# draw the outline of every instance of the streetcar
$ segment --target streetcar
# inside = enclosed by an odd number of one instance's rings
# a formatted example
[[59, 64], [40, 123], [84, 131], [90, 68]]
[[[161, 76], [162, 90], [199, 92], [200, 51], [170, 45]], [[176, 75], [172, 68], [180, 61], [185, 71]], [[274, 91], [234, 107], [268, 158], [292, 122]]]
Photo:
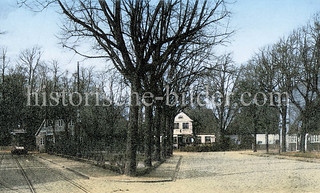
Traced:
[[29, 153], [26, 147], [26, 131], [22, 129], [18, 129], [11, 132], [12, 140], [12, 148], [11, 152], [12, 154], [21, 155]]

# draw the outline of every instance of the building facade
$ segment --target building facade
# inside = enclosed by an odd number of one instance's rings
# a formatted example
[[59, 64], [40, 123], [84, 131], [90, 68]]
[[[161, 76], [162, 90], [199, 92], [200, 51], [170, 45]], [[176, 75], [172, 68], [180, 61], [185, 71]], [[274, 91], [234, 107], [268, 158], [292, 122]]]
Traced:
[[[193, 124], [192, 126], [193, 121], [189, 116], [182, 112], [177, 115], [176, 116], [174, 120], [173, 140], [173, 145], [175, 148], [179, 148], [184, 146], [189, 145], [195, 142], [193, 131]], [[209, 143], [214, 143], [215, 141], [215, 135], [213, 134], [199, 134], [197, 135], [196, 135], [198, 142], [202, 144]]]
[[50, 120], [44, 120], [37, 131], [35, 135], [36, 137], [36, 145], [37, 149], [41, 152], [46, 152], [49, 145], [51, 144], [55, 144], [56, 139], [54, 138], [62, 134], [68, 129], [69, 134], [72, 136], [74, 135], [74, 124], [71, 120], [66, 126], [66, 123], [61, 119], [59, 119], [54, 121]]

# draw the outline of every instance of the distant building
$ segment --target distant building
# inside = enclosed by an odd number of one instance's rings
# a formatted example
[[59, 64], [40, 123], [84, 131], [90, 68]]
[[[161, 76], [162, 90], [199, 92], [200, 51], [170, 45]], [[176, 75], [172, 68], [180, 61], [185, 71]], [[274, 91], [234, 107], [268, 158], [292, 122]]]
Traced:
[[[268, 134], [268, 144], [271, 145], [275, 144], [279, 144], [279, 134]], [[257, 134], [256, 140], [256, 144], [261, 145], [259, 144], [263, 145], [267, 144], [266, 139], [266, 134]]]
[[[320, 134], [316, 133], [307, 133], [305, 137], [305, 150], [308, 151], [320, 151]], [[289, 134], [285, 137], [287, 137], [287, 151], [300, 151], [300, 146], [301, 138], [302, 137], [297, 134]]]
[[241, 143], [241, 136], [237, 135], [226, 135], [224, 136], [228, 138], [235, 144], [240, 145]]
[[299, 150], [298, 143], [298, 135], [296, 134], [287, 134], [286, 137], [286, 150], [289, 151], [295, 151]]
[[56, 139], [55, 140], [53, 132], [55, 132], [57, 137], [59, 135], [63, 132], [65, 132], [65, 128], [68, 128], [68, 131], [72, 137], [74, 134], [74, 124], [71, 120], [68, 124], [68, 127], [66, 127], [65, 122], [61, 119], [58, 120], [53, 121], [49, 120], [44, 120], [37, 131], [35, 135], [36, 137], [36, 145], [37, 149], [41, 152], [46, 152], [47, 148], [48, 148], [49, 144], [54, 144]]
[[[268, 143], [269, 149], [279, 149], [279, 140], [280, 142], [279, 134], [268, 134]], [[258, 151], [259, 149], [262, 150], [266, 149], [267, 141], [266, 134], [257, 134], [256, 137], [256, 142]]]
[[[195, 141], [193, 131], [193, 124], [192, 126], [193, 121], [190, 117], [185, 114], [185, 113], [182, 112], [177, 115], [176, 116], [174, 120], [173, 142], [173, 144], [174, 148], [178, 148], [182, 146], [190, 145], [191, 144]], [[207, 143], [211, 143], [215, 142], [215, 135], [213, 134], [197, 134], [196, 136], [198, 140], [198, 142], [203, 144]]]

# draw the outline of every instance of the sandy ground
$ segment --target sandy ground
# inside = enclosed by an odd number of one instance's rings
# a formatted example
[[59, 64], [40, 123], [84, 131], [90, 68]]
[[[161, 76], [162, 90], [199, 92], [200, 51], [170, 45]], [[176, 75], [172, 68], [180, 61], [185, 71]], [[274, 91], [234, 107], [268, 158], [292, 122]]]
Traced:
[[[54, 156], [42, 155], [42, 157], [52, 162], [36, 159], [54, 170], [63, 171], [72, 178], [74, 182], [80, 184], [90, 192], [162, 192], [166, 193], [175, 192], [320, 192], [320, 163], [314, 163], [299, 161], [291, 159], [279, 159], [273, 156], [265, 157], [243, 154], [243, 152], [213, 152], [209, 153], [175, 153], [173, 157], [147, 176], [146, 177], [130, 178], [118, 175], [108, 171], [83, 163], [77, 162]], [[89, 177], [89, 179], [79, 177], [73, 177], [70, 171], [65, 171], [66, 166], [67, 167]], [[52, 182], [44, 182], [44, 185], [50, 188], [48, 192], [52, 192]], [[57, 191], [60, 185], [69, 186], [65, 183], [55, 181]], [[181, 156], [181, 160], [180, 166], [176, 167]], [[155, 182], [163, 180], [167, 182]], [[41, 192], [46, 192], [44, 188]], [[173, 181], [167, 180], [173, 178]], [[38, 183], [37, 187], [41, 186]], [[4, 189], [0, 191], [5, 192]]]
[[274, 157], [260, 157], [242, 154], [238, 152], [218, 152], [213, 153], [176, 153], [175, 156], [183, 156], [181, 163], [180, 169], [177, 176], [177, 180], [173, 182], [153, 183], [148, 184], [142, 183], [109, 182], [102, 179], [98, 179], [91, 184], [92, 190], [98, 192], [320, 192], [320, 164], [284, 159], [278, 159]]

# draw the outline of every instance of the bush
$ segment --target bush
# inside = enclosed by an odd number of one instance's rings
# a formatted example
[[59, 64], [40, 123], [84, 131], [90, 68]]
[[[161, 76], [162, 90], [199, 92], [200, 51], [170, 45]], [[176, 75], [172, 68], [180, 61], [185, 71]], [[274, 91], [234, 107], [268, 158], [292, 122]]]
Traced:
[[202, 144], [194, 146], [188, 146], [182, 147], [181, 146], [180, 151], [191, 152], [206, 152], [219, 151], [220, 149], [219, 145], [216, 143], [212, 143], [214, 144]]
[[230, 138], [225, 138], [222, 142], [218, 143], [218, 142], [210, 144], [200, 144], [198, 145], [181, 147], [180, 150], [180, 151], [189, 152], [206, 152], [223, 151], [238, 150], [240, 149], [239, 145], [235, 144]]

